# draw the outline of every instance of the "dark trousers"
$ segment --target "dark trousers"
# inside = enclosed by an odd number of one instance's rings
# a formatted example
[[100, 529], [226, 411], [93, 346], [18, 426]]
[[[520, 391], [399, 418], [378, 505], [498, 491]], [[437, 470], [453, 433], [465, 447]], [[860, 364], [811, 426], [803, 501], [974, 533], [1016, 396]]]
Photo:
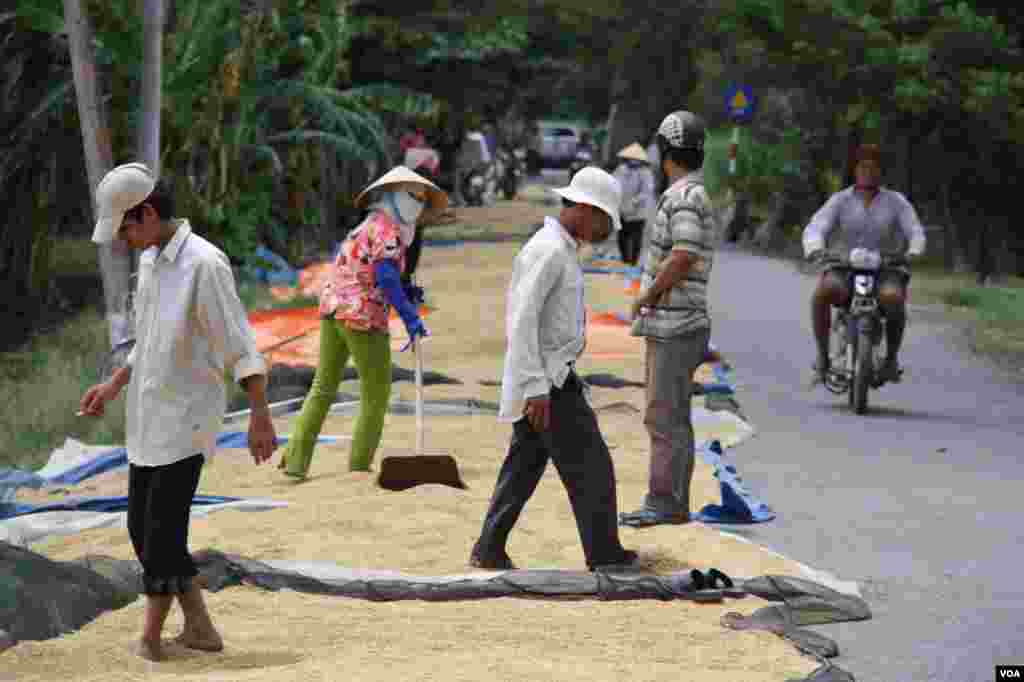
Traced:
[[546, 432], [536, 433], [525, 418], [516, 422], [509, 451], [501, 470], [474, 554], [485, 557], [503, 556], [508, 536], [544, 473], [548, 460], [552, 460], [568, 493], [588, 566], [620, 562], [625, 554], [618, 535], [616, 485], [613, 464], [608, 448], [600, 432], [595, 413], [585, 400], [580, 380], [571, 372], [562, 389], [553, 388], [551, 392], [551, 424]]
[[644, 220], [636, 221], [622, 221], [622, 226], [618, 236], [618, 241], [621, 254], [624, 262], [632, 265], [636, 265], [638, 261], [642, 245], [643, 231], [645, 224]]
[[198, 572], [187, 549], [188, 531], [191, 505], [197, 489], [204, 458], [201, 453], [169, 465], [152, 467], [129, 465], [129, 499], [127, 521], [130, 536], [136, 554], [143, 568], [143, 592], [148, 595], [180, 594], [188, 591], [191, 580]]

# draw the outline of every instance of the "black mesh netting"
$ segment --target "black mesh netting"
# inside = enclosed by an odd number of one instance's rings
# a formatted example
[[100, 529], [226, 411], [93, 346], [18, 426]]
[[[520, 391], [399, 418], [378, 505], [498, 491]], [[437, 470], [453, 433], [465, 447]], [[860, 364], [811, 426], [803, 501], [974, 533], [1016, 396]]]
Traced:
[[[722, 625], [734, 629], [759, 629], [774, 632], [824, 663], [806, 682], [843, 682], [854, 678], [825, 660], [839, 654], [835, 642], [801, 626], [868, 619], [871, 611], [863, 600], [802, 579], [785, 576], [769, 576], [737, 581], [734, 588], [696, 590], [690, 573], [656, 575], [641, 573], [597, 573], [557, 570], [516, 570], [497, 573], [476, 573], [459, 576], [411, 576], [388, 572], [347, 569], [327, 564], [312, 565], [298, 562], [262, 562], [209, 549], [193, 553], [205, 587], [212, 592], [242, 584], [273, 591], [288, 589], [309, 594], [330, 595], [377, 601], [417, 600], [450, 601], [509, 597], [568, 600], [686, 600], [711, 603], [753, 595], [775, 602], [749, 616], [733, 613], [723, 616]], [[6, 640], [44, 640], [74, 631], [107, 610], [119, 609], [135, 600], [142, 589], [138, 562], [91, 555], [72, 562], [56, 562], [26, 549], [0, 542], [0, 651]]]
[[125, 584], [112, 581], [83, 565], [72, 563], [54, 562], [29, 550], [0, 542], [0, 631], [5, 631], [11, 640], [43, 640], [76, 630], [106, 611], [123, 607], [136, 599], [140, 591]]

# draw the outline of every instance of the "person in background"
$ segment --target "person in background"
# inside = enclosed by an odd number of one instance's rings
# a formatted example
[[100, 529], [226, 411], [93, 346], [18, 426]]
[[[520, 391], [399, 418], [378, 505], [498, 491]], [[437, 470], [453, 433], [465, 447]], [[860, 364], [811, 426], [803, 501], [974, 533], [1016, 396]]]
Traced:
[[552, 460], [568, 493], [587, 564], [592, 571], [634, 567], [638, 553], [624, 549], [618, 536], [616, 486], [612, 459], [574, 366], [585, 345], [584, 277], [579, 259], [580, 243], [605, 241], [619, 220], [621, 190], [616, 179], [598, 167], [580, 169], [568, 187], [554, 190], [564, 201], [558, 219], [548, 218], [515, 258], [506, 309], [507, 342], [499, 420], [513, 423], [513, 437], [478, 539], [471, 552], [470, 564], [480, 569], [503, 570], [515, 568], [506, 550], [507, 538], [544, 473], [548, 460]]
[[619, 248], [624, 262], [630, 265], [637, 265], [643, 240], [644, 227], [655, 203], [655, 183], [654, 176], [650, 169], [646, 152], [637, 142], [621, 150], [617, 155], [621, 162], [614, 174], [623, 189], [622, 216], [622, 227], [618, 235]]
[[404, 156], [407, 151], [411, 149], [427, 148], [427, 142], [425, 134], [422, 128], [418, 127], [417, 128], [408, 130], [400, 139], [399, 145], [401, 153]]
[[353, 434], [349, 465], [351, 471], [368, 471], [380, 442], [391, 389], [392, 369], [389, 327], [389, 311], [394, 306], [411, 340], [429, 335], [408, 292], [400, 284], [407, 250], [413, 239], [417, 222], [440, 213], [447, 205], [447, 195], [434, 184], [402, 166], [398, 166], [370, 185], [355, 199], [356, 208], [371, 207], [368, 217], [347, 235], [336, 257], [331, 276], [320, 293], [320, 311], [321, 317], [319, 362], [312, 386], [305, 400], [290, 441], [284, 450], [279, 466], [288, 476], [301, 480], [307, 477], [315, 444], [330, 406], [333, 402], [349, 356], [354, 360], [360, 383], [360, 409]]
[[127, 525], [132, 545], [142, 567], [142, 592], [146, 596], [144, 624], [136, 652], [151, 662], [165, 659], [161, 633], [175, 598], [184, 615], [184, 628], [175, 643], [195, 650], [222, 651], [224, 642], [212, 621], [196, 578], [198, 572], [188, 549], [190, 511], [204, 463], [212, 456], [228, 402], [224, 371], [229, 368], [248, 394], [251, 410], [247, 442], [256, 464], [269, 460], [276, 445], [276, 436], [266, 397], [266, 366], [237, 293], [229, 260], [220, 249], [193, 232], [188, 220], [175, 218], [172, 194], [164, 181], [158, 182], [149, 168], [140, 162], [118, 166], [104, 176], [96, 191], [99, 218], [92, 239], [99, 244], [122, 238], [130, 247], [141, 251], [135, 309], [137, 339], [124, 364], [107, 381], [89, 388], [79, 404], [82, 416], [103, 416], [107, 404], [126, 387], [126, 446], [129, 464]]

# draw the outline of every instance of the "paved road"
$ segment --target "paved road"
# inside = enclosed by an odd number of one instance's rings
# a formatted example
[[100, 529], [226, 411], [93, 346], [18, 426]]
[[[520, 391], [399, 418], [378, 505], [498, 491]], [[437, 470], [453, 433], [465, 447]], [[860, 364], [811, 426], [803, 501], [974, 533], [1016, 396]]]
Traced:
[[737, 368], [740, 402], [761, 434], [735, 452], [743, 477], [779, 514], [778, 520], [745, 534], [798, 560], [850, 580], [858, 580], [874, 612], [873, 621], [820, 628], [837, 641], [842, 652], [837, 664], [853, 673], [859, 682], [990, 682], [996, 663], [1024, 663], [1024, 389], [984, 361], [963, 351], [956, 326], [936, 313], [913, 312], [902, 358], [908, 373], [903, 382], [872, 393], [872, 413], [859, 418], [847, 410], [845, 399], [805, 388], [813, 355], [807, 303], [814, 282], [787, 263], [723, 249], [717, 256], [712, 288], [715, 341]]

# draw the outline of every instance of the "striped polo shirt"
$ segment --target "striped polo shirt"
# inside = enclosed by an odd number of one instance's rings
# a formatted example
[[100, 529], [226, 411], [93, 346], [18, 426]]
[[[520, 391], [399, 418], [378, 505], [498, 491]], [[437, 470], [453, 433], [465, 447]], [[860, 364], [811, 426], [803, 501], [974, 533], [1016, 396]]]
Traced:
[[663, 294], [647, 314], [634, 319], [632, 330], [634, 336], [668, 339], [686, 335], [711, 327], [707, 303], [707, 288], [713, 261], [713, 248], [715, 232], [715, 220], [710, 199], [705, 189], [702, 171], [695, 171], [677, 180], [661, 197], [655, 218], [651, 225], [647, 251], [644, 258], [641, 287], [643, 291], [649, 290], [674, 251], [682, 250], [690, 252], [699, 258], [685, 278]]

